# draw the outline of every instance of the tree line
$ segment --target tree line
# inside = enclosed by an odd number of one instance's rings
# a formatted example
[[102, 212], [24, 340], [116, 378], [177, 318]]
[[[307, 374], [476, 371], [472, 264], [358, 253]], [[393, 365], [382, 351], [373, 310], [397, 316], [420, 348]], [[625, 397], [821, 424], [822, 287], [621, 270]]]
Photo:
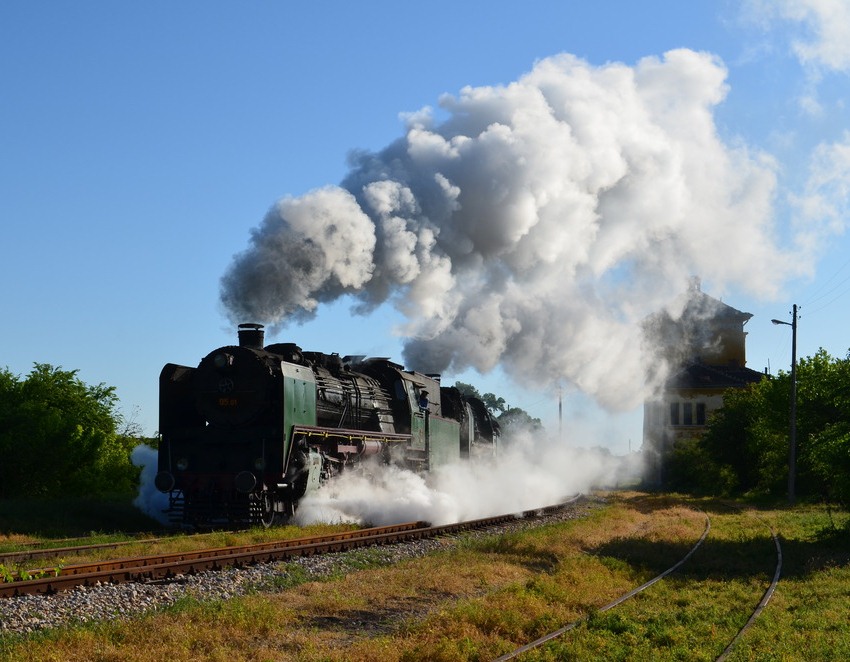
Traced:
[[[120, 413], [114, 386], [84, 384], [75, 371], [37, 363], [25, 379], [0, 369], [0, 498], [31, 496], [47, 498], [128, 493], [138, 486], [139, 468], [131, 463], [130, 454], [138, 443], [154, 441], [142, 438], [135, 426]], [[679, 491], [728, 495], [760, 495], [780, 497], [786, 493], [788, 468], [790, 373], [783, 372], [742, 389], [731, 389], [724, 394], [724, 407], [713, 415], [702, 438], [677, 443], [669, 458], [666, 487]], [[843, 359], [834, 358], [821, 348], [814, 356], [801, 359], [797, 367], [797, 429], [796, 494], [803, 499], [820, 499], [850, 508], [850, 353]], [[522, 409], [508, 406], [504, 399], [490, 393], [480, 394], [473, 386], [460, 382], [455, 385], [465, 394], [480, 397], [505, 430], [515, 425], [539, 430], [542, 424]]]
[[[668, 487], [677, 490], [716, 494], [780, 496], [787, 493], [789, 460], [791, 374], [781, 371], [776, 377], [768, 377], [743, 389], [728, 389], [724, 395], [724, 405], [709, 421], [707, 431], [701, 438], [676, 444], [671, 455], [668, 474]], [[814, 356], [801, 359], [797, 364], [796, 453], [796, 496], [805, 499], [817, 499], [850, 507], [850, 351], [844, 359], [834, 358], [821, 348]]]
[[[16, 376], [7, 367], [0, 371], [0, 498], [30, 497], [43, 498], [60, 498], [68, 496], [100, 496], [131, 493], [137, 489], [140, 469], [132, 464], [131, 453], [140, 442], [156, 446], [156, 439], [143, 439], [137, 426], [123, 417], [114, 387], [103, 384], [88, 385], [79, 379], [77, 370], [68, 370], [37, 362], [26, 377]], [[508, 406], [503, 399], [491, 393], [480, 395], [472, 385], [457, 383], [464, 392], [481, 398], [503, 426], [522, 425], [539, 428], [541, 424], [521, 409]]]
[[465, 397], [475, 397], [481, 400], [505, 432], [513, 428], [522, 428], [532, 430], [538, 430], [542, 429], [541, 419], [533, 417], [521, 408], [509, 406], [503, 398], [489, 392], [481, 394], [474, 385], [458, 381], [454, 385]]
[[115, 388], [104, 384], [86, 385], [77, 376], [77, 371], [36, 363], [28, 376], [22, 378], [11, 373], [7, 367], [0, 371], [0, 498], [25, 497], [59, 498], [63, 497], [130, 493], [137, 487], [140, 469], [131, 463], [130, 452], [141, 441], [132, 423], [125, 420], [119, 410]]

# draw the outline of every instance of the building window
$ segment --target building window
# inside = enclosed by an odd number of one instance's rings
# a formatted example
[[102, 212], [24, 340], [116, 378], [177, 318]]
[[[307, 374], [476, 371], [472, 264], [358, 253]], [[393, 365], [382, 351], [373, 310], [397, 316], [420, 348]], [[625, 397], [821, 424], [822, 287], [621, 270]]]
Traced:
[[705, 403], [696, 403], [696, 424], [705, 426], [706, 422], [706, 407]]
[[670, 405], [670, 425], [680, 425], [679, 408], [679, 402], [671, 402]]
[[693, 403], [683, 403], [683, 424], [687, 426], [693, 425]]

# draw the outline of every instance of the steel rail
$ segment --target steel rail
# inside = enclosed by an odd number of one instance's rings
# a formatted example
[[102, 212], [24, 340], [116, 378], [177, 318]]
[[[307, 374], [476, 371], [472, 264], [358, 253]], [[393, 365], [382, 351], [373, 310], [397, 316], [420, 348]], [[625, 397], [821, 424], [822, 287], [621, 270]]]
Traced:
[[[141, 536], [125, 540], [109, 542], [73, 545], [67, 545], [60, 547], [51, 547], [47, 545], [79, 541], [83, 544], [92, 537], [85, 537], [69, 538], [18, 543], [21, 549], [0, 552], [0, 564], [68, 554], [80, 554], [85, 552], [105, 549], [118, 548], [130, 545], [140, 545], [151, 544], [168, 540], [184, 540], [188, 538], [199, 538], [220, 533], [219, 531], [196, 533], [176, 533], [172, 531], [169, 536], [165, 534], [157, 537], [151, 537], [153, 533], [147, 533], [145, 537]], [[244, 533], [248, 529], [226, 530], [230, 533]]]
[[[0, 564], [13, 561], [17, 562], [25, 560], [70, 554], [78, 554], [90, 551], [115, 548], [137, 544], [150, 544], [169, 539], [167, 536], [157, 538], [142, 538], [131, 540], [68, 546], [51, 548], [25, 549], [0, 553]], [[44, 543], [32, 543], [34, 545]]]
[[[704, 532], [696, 543], [684, 557], [675, 564], [660, 574], [608, 604], [598, 609], [599, 613], [605, 612], [622, 603], [653, 585], [683, 565], [696, 551], [702, 544], [707, 537], [711, 527], [709, 517], [705, 513], [706, 523]], [[588, 619], [584, 617], [567, 625], [513, 651], [497, 658], [493, 662], [502, 662], [513, 659], [521, 654], [529, 651], [568, 632]]]
[[229, 559], [237, 560], [245, 558], [244, 563], [258, 562], [268, 555], [273, 559], [275, 554], [287, 550], [309, 549], [324, 546], [331, 548], [338, 543], [380, 535], [390, 537], [395, 534], [428, 527], [426, 522], [410, 522], [395, 525], [328, 534], [320, 536], [257, 543], [107, 560], [73, 565], [29, 570], [26, 574], [36, 578], [25, 580], [18, 578], [11, 582], [0, 583], [0, 598], [29, 593], [49, 593], [82, 584], [87, 585], [99, 582], [120, 581], [131, 581], [134, 577], [161, 578], [172, 573], [181, 575], [180, 569], [185, 566], [187, 572], [219, 567]]
[[[777, 535], [769, 524], [756, 516], [770, 531], [777, 553], [777, 562], [772, 580], [755, 609], [747, 621], [736, 634], [721, 654], [716, 658], [716, 662], [724, 662], [742, 636], [752, 625], [767, 605], [775, 590], [780, 578], [783, 558], [781, 546]], [[644, 584], [636, 588], [612, 602], [600, 608], [598, 612], [604, 612], [620, 604], [649, 587], [681, 566], [689, 559], [708, 536], [710, 529], [710, 519], [706, 513], [706, 527], [701, 537], [687, 555], [673, 566]], [[503, 662], [514, 658], [562, 635], [586, 621], [588, 617], [584, 617], [511, 652], [495, 659], [494, 662]]]
[[161, 579], [208, 570], [218, 570], [227, 567], [285, 560], [297, 557], [340, 551], [373, 545], [379, 545], [451, 534], [497, 525], [505, 522], [558, 510], [574, 503], [580, 497], [576, 497], [560, 505], [440, 526], [430, 526], [424, 522], [413, 522], [326, 535], [322, 536], [184, 552], [120, 559], [29, 571], [30, 575], [43, 575], [32, 579], [0, 583], [0, 598], [32, 594], [50, 594], [80, 586]]
[[756, 608], [745, 624], [738, 632], [721, 654], [716, 658], [716, 662], [723, 662], [746, 631], [750, 628], [769, 602], [778, 584], [781, 573], [783, 559], [783, 555], [778, 536], [772, 527], [760, 517], [753, 515], [769, 529], [775, 545], [777, 553], [777, 562], [772, 580], [762, 597]]

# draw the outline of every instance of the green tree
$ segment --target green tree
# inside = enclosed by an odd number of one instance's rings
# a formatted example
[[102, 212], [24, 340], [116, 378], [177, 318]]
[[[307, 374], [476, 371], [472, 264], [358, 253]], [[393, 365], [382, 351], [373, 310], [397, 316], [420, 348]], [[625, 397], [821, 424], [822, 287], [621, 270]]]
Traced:
[[497, 412], [504, 413], [507, 411], [508, 407], [504, 399], [488, 392], [484, 394], [481, 398], [484, 403], [493, 414]]
[[505, 399], [488, 392], [484, 394], [479, 393], [476, 387], [470, 384], [457, 381], [454, 386], [465, 396], [479, 398], [492, 414], [502, 413], [506, 411], [507, 407]]
[[801, 494], [816, 494], [828, 499], [850, 505], [850, 353], [842, 360], [835, 359], [822, 349], [815, 356], [801, 360], [798, 369], [798, 431], [797, 435], [798, 475], [798, 484]]
[[536, 431], [542, 430], [543, 426], [539, 418], [534, 418], [523, 409], [515, 407], [507, 407], [497, 418], [497, 420], [504, 431], [508, 431], [512, 428], [516, 429], [521, 428]]
[[459, 390], [461, 394], [467, 397], [475, 397], [481, 399], [481, 395], [475, 386], [463, 382], [457, 381], [454, 386]]
[[[731, 389], [724, 394], [724, 407], [711, 420], [707, 434], [699, 441], [699, 453], [704, 453], [723, 476], [722, 481], [708, 470], [706, 479], [735, 492], [785, 493], [787, 486], [789, 439], [790, 373], [781, 371], [777, 377], [764, 380], [745, 389]], [[836, 360], [821, 348], [814, 356], [801, 359], [797, 367], [797, 430], [796, 493], [801, 496], [818, 497], [850, 505], [850, 357]]]
[[75, 496], [130, 491], [138, 479], [138, 470], [130, 461], [130, 453], [136, 442], [132, 436], [119, 433], [118, 428], [124, 422], [117, 408], [117, 398], [114, 387], [99, 384], [94, 386], [87, 385], [77, 378], [77, 371], [67, 371], [37, 362], [25, 380], [20, 379], [6, 368], [0, 371], [0, 467], [0, 497], [28, 495], [48, 497]]
[[783, 476], [787, 475], [788, 413], [788, 395], [783, 396], [783, 376], [776, 380], [762, 380], [743, 389], [729, 389], [724, 395], [724, 406], [713, 418], [701, 446], [724, 472], [725, 479], [722, 484], [725, 491], [744, 493], [754, 491], [767, 493], [781, 491], [785, 485]]
[[717, 494], [727, 495], [738, 491], [738, 477], [727, 467], [725, 472], [698, 439], [683, 439], [675, 444], [667, 461], [665, 482], [665, 486], [672, 491]]
[[539, 418], [533, 418], [523, 409], [516, 407], [510, 407], [503, 398], [491, 393], [480, 394], [474, 385], [456, 381], [455, 386], [464, 396], [477, 398], [481, 400], [496, 419], [502, 428], [503, 432], [513, 428], [525, 427], [534, 430], [541, 430], [543, 426]]

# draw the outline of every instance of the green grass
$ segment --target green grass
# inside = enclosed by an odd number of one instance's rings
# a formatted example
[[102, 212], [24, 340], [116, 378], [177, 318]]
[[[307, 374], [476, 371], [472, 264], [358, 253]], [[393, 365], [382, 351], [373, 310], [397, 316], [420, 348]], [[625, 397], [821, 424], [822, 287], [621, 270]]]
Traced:
[[[528, 655], [524, 660], [714, 660], [745, 623], [770, 582], [776, 562], [775, 548], [765, 522], [782, 532], [783, 574], [775, 595], [755, 625], [733, 649], [728, 660], [823, 660], [846, 659], [850, 656], [850, 606], [846, 603], [850, 588], [850, 555], [845, 533], [835, 528], [826, 509], [802, 507], [792, 511], [734, 512], [717, 504], [703, 503], [707, 510], [712, 510], [712, 532], [701, 550], [679, 571], [623, 605], [604, 613], [594, 612], [574, 630]], [[623, 540], [615, 555], [635, 567], [641, 565], [643, 543], [633, 547]], [[611, 553], [611, 545], [600, 551]]]
[[[317, 581], [295, 564], [286, 564], [274, 591], [206, 605], [191, 599], [128, 623], [101, 623], [21, 638], [0, 636], [0, 658], [13, 661], [51, 659], [148, 660], [152, 659], [293, 660], [489, 660], [575, 621], [575, 629], [522, 656], [522, 660], [714, 660], [746, 621], [772, 578], [776, 556], [767, 523], [782, 536], [784, 563], [782, 579], [768, 607], [731, 654], [730, 660], [832, 660], [850, 657], [850, 551], [846, 514], [818, 506], [737, 508], [713, 500], [687, 500], [687, 508], [675, 497], [621, 494], [587, 517], [500, 537], [466, 539], [452, 549], [396, 564], [388, 564], [380, 550], [359, 550], [343, 571]], [[602, 607], [676, 563], [691, 547], [703, 532], [706, 512], [713, 524], [705, 544], [684, 567], [618, 607], [602, 612]]]

